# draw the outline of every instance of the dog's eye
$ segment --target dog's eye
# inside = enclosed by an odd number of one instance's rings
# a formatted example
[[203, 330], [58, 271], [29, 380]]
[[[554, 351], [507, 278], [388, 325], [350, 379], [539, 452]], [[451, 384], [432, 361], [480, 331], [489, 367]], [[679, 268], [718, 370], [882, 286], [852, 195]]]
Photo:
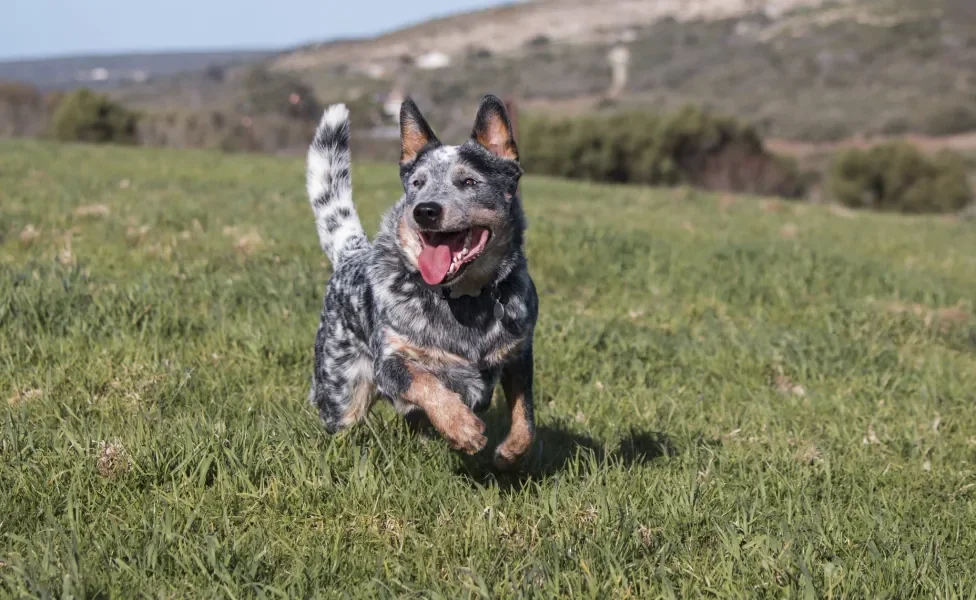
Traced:
[[423, 181], [420, 179], [415, 179], [411, 182], [414, 188], [419, 188], [423, 186]]
[[468, 178], [464, 180], [464, 186], [468, 187], [472, 187], [475, 186], [477, 182], [473, 179], [472, 178]]

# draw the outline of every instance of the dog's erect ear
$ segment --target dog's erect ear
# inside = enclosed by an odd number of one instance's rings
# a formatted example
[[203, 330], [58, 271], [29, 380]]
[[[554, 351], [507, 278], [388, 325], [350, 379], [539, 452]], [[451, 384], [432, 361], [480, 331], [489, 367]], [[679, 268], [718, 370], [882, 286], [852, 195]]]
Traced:
[[519, 157], [510, 120], [504, 105], [500, 99], [492, 95], [487, 95], [482, 100], [476, 118], [471, 138], [495, 155], [508, 160], [518, 161]]
[[441, 145], [431, 128], [412, 99], [406, 98], [401, 105], [400, 112], [401, 152], [400, 164], [404, 165], [414, 160], [426, 145]]

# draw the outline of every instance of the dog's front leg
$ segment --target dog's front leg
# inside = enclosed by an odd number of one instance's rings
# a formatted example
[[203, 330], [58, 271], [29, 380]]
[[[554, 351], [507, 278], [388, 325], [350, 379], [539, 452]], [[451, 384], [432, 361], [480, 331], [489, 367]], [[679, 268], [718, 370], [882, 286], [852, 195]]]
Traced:
[[511, 469], [531, 448], [535, 433], [532, 390], [533, 364], [532, 348], [529, 344], [517, 357], [503, 367], [501, 381], [511, 416], [511, 424], [509, 433], [503, 442], [495, 451], [494, 462], [498, 469]]
[[418, 364], [402, 357], [395, 356], [384, 360], [379, 369], [380, 383], [381, 389], [385, 394], [418, 407], [423, 410], [432, 424], [453, 449], [461, 450], [469, 454], [474, 454], [483, 449], [487, 442], [484, 423], [462, 401], [460, 396], [446, 387], [441, 380]]

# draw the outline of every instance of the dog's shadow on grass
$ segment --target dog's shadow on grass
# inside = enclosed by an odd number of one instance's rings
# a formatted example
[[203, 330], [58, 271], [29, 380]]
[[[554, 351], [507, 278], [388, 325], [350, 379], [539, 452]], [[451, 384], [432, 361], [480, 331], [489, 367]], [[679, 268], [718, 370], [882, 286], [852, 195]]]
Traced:
[[[506, 492], [520, 492], [531, 482], [554, 477], [567, 477], [576, 478], [607, 465], [620, 464], [625, 467], [644, 464], [678, 454], [669, 437], [661, 432], [642, 431], [634, 429], [628, 430], [617, 443], [610, 444], [570, 429], [565, 421], [557, 421], [537, 425], [535, 440], [531, 454], [523, 459], [518, 468], [511, 471], [500, 471], [493, 466], [492, 458], [494, 449], [502, 440], [493, 436], [485, 450], [474, 456], [460, 455], [460, 466], [455, 473], [477, 487], [495, 486]], [[508, 422], [496, 410], [484, 416], [489, 431], [505, 433], [508, 429]]]

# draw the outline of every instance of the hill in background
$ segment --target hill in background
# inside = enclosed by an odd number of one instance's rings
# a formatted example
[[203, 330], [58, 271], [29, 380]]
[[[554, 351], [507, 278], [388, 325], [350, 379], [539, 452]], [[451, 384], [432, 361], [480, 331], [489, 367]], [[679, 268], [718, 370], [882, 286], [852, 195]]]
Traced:
[[70, 89], [79, 87], [102, 88], [116, 87], [129, 82], [140, 83], [159, 77], [167, 77], [182, 73], [200, 71], [210, 68], [258, 61], [269, 57], [272, 52], [265, 50], [229, 50], [222, 51], [180, 52], [77, 56], [7, 61], [0, 62], [0, 79], [30, 83], [42, 89]]
[[[596, 4], [567, 0], [524, 3], [436, 20], [372, 39], [327, 43], [278, 54], [261, 62], [262, 67], [302, 78], [321, 100], [395, 105], [402, 96], [411, 95], [435, 115], [447, 135], [463, 134], [473, 104], [485, 91], [521, 97], [526, 107], [549, 113], [573, 114], [636, 108], [668, 109], [686, 103], [702, 104], [756, 123], [765, 135], [794, 140], [829, 141], [855, 135], [898, 135], [911, 132], [943, 136], [976, 129], [976, 9], [966, 0], [847, 0], [840, 2], [785, 0], [777, 2], [702, 0], [696, 2], [616, 0]], [[119, 99], [142, 108], [173, 107], [227, 108], [240, 93], [240, 77], [228, 76], [216, 81], [197, 74], [130, 86], [116, 92]], [[616, 82], [610, 54], [623, 52], [627, 62]]]
[[249, 84], [256, 69], [296, 83], [258, 77], [279, 89], [301, 89], [321, 103], [343, 101], [353, 105], [358, 130], [389, 136], [399, 102], [406, 95], [414, 96], [446, 139], [466, 135], [475, 103], [484, 92], [517, 97], [525, 110], [550, 115], [594, 114], [633, 109], [661, 112], [690, 102], [756, 124], [761, 135], [782, 140], [824, 143], [855, 137], [918, 134], [941, 137], [976, 131], [976, 5], [970, 0], [656, 0], [607, 0], [597, 4], [580, 0], [537, 0], [437, 19], [370, 39], [333, 41], [276, 53], [239, 52], [76, 58], [0, 64], [0, 78], [26, 78], [45, 88], [85, 83], [108, 90], [117, 101], [149, 113], [171, 112], [222, 113], [234, 121], [262, 114], [264, 104], [289, 110], [287, 92], [281, 102], [255, 102]]

